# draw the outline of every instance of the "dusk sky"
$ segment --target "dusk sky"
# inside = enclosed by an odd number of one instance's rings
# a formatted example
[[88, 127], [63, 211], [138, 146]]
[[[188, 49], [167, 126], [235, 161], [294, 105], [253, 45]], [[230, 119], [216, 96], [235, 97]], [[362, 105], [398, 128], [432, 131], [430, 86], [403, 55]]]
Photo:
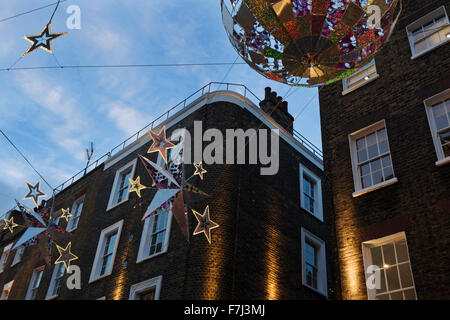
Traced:
[[[264, 98], [264, 88], [269, 86], [282, 97], [289, 91], [289, 86], [268, 80], [246, 65], [235, 65], [224, 79], [230, 66], [165, 67], [116, 69], [62, 69], [11, 71], [0, 71], [0, 127], [11, 139], [52, 186], [57, 186], [83, 168], [86, 162], [85, 150], [91, 140], [95, 143], [93, 159], [98, 158], [198, 89], [212, 81], [221, 81], [244, 84], [260, 98]], [[221, 20], [220, 0], [130, 0], [122, 1], [100, 0], [69, 0], [61, 3], [52, 23], [52, 32], [68, 32], [68, 34], [53, 41], [54, 56], [42, 50], [33, 52], [19, 61], [15, 67], [44, 66], [55, 66], [58, 60], [61, 65], [202, 63], [234, 62], [237, 54], [229, 42]], [[0, 69], [10, 67], [31, 45], [22, 36], [39, 34], [48, 21], [54, 8], [50, 7], [38, 11], [0, 22]], [[28, 192], [24, 180], [35, 183], [39, 178], [23, 159], [1, 135], [0, 138], [0, 217], [15, 205], [14, 198], [20, 200]], [[319, 109], [317, 89], [293, 88], [287, 98], [290, 113], [296, 118], [294, 128], [321, 149]], [[50, 4], [53, 0], [2, 0], [0, 4], [0, 21], [11, 16]], [[78, 5], [81, 9], [81, 30], [68, 30], [65, 23], [69, 15], [66, 10], [69, 5]], [[51, 196], [51, 189], [41, 182], [42, 190]], [[33, 207], [32, 200], [24, 200], [26, 206]], [[312, 98], [310, 105], [298, 116], [300, 112]], [[240, 57], [236, 62], [244, 62]]]

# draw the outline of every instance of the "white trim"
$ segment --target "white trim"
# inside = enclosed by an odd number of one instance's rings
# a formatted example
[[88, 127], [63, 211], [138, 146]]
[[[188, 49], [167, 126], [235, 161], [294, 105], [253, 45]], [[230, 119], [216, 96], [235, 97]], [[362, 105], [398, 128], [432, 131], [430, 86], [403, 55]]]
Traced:
[[[122, 204], [127, 201], [128, 201], [129, 197], [129, 193], [127, 190], [126, 194], [125, 199], [120, 202], [113, 204], [114, 199], [115, 197], [116, 189], [118, 186], [119, 180], [122, 172], [128, 170], [131, 166], [131, 178], [134, 179], [135, 170], [137, 162], [137, 158], [135, 158], [135, 159], [129, 162], [117, 170], [116, 171], [113, 185], [112, 186], [108, 203], [108, 207], [107, 207], [106, 211], [108, 211]], [[129, 184], [128, 180], [126, 183]]]
[[102, 297], [95, 299], [98, 300], [106, 300], [106, 296], [102, 296]]
[[155, 300], [159, 300], [160, 293], [162, 281], [162, 274], [161, 276], [155, 277], [141, 282], [136, 284], [132, 285], [130, 289], [129, 300], [136, 300], [138, 294], [142, 292], [152, 288], [153, 286], [155, 289]]
[[[321, 179], [306, 167], [300, 163], [299, 165], [300, 167], [300, 204], [302, 208], [318, 219], [323, 222], [323, 211], [322, 192], [322, 188]], [[308, 176], [314, 183], [314, 196], [315, 194], [314, 201], [314, 213], [304, 206], [303, 199], [303, 177], [304, 175]]]
[[[301, 231], [301, 248], [302, 270], [302, 284], [307, 287], [317, 292], [326, 297], [328, 297], [327, 276], [327, 272], [326, 253], [326, 249], [325, 242], [304, 228], [302, 226]], [[318, 250], [317, 255], [317, 267], [318, 271], [317, 276], [317, 289], [308, 285], [306, 282], [305, 266], [304, 251], [305, 247], [306, 239], [310, 242], [314, 244]]]
[[448, 157], [447, 157], [441, 160], [435, 162], [435, 165], [439, 167], [444, 165], [448, 163], [450, 163], [450, 156]]
[[[374, 58], [372, 61], [351, 75], [347, 77], [342, 80], [343, 88], [342, 95], [345, 95], [352, 92], [365, 85], [379, 78], [379, 74], [377, 72], [375, 60]], [[358, 79], [354, 82], [357, 82], [364, 79], [365, 80], [356, 85], [352, 86], [349, 87], [349, 83], [348, 82], [350, 78], [357, 77], [358, 75]], [[371, 73], [367, 74], [365, 71], [372, 67], [372, 66], [376, 68], [375, 69], [373, 73]], [[366, 80], [365, 79], [366, 77], [370, 77]]]
[[[122, 219], [114, 224], [102, 230], [99, 238], [96, 252], [95, 257], [91, 271], [89, 282], [90, 283], [106, 277], [112, 274], [114, 263], [115, 258], [120, 240], [121, 231], [123, 226], [124, 220]], [[111, 264], [109, 270], [105, 272], [105, 274], [101, 276], [99, 274], [101, 265], [99, 266], [101, 255], [102, 257], [102, 252], [104, 248], [104, 244], [106, 236], [117, 231], [117, 236], [115, 241], [115, 245], [111, 259]]]
[[0, 274], [3, 273], [4, 270], [6, 266], [7, 262], [8, 259], [10, 254], [13, 243], [10, 243], [10, 244], [4, 247], [2, 253], [2, 254], [0, 258]]
[[378, 184], [370, 186], [370, 187], [363, 189], [360, 190], [352, 193], [352, 197], [354, 197], [355, 198], [373, 191], [392, 185], [398, 182], [398, 180], [395, 176], [394, 178], [390, 179]]
[[[70, 212], [71, 214], [66, 225], [66, 230], [67, 232], [71, 232], [77, 229], [79, 224], [79, 220], [81, 219], [82, 211], [83, 213], [84, 205], [85, 195], [83, 195], [77, 199], [73, 202], [72, 207]], [[78, 221], [76, 226], [72, 226], [73, 222], [73, 219], [75, 219], [75, 214], [74, 210], [75, 206], [77, 206], [77, 210], [80, 203], [83, 203], [83, 207], [82, 210], [79, 215]], [[58, 224], [60, 216], [58, 216]]]
[[[63, 278], [65, 274], [65, 268], [63, 264], [61, 263], [59, 264], [55, 264], [53, 269], [51, 278], [50, 282], [46, 295], [45, 300], [52, 300], [58, 297], [59, 295], [59, 291], [58, 294], [53, 294], [55, 282], [56, 280], [56, 274], [58, 270], [58, 268], [62, 268], [64, 269]], [[61, 286], [60, 289], [62, 286], [61, 284]]]
[[[3, 286], [3, 289], [0, 295], [0, 300], [8, 300], [10, 293], [11, 292], [14, 281], [13, 279], [12, 281], [11, 281], [7, 283]], [[4, 294], [5, 290], [8, 290], [8, 297], [4, 297]]]
[[[30, 279], [26, 295], [24, 299], [25, 300], [31, 300], [31, 297], [30, 297], [33, 286], [36, 280], [37, 275], [41, 272], [43, 273], [45, 267], [44, 265], [34, 269]], [[39, 288], [40, 284], [40, 283], [42, 280], [42, 275], [41, 278], [39, 281], [38, 287], [35, 289]]]
[[21, 262], [22, 258], [23, 255], [25, 250], [25, 246], [21, 245], [16, 250], [13, 261], [11, 265], [12, 268], [14, 266]]

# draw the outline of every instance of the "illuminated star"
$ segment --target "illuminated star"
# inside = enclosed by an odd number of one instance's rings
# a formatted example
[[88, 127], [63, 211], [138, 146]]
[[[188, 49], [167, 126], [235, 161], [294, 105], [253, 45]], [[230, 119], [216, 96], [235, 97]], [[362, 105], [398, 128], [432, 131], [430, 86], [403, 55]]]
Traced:
[[202, 162], [198, 163], [200, 164], [193, 163], [193, 164], [196, 169], [196, 172], [195, 170], [194, 175], [199, 175], [202, 181], [203, 179], [203, 174], [208, 172], [202, 167]]
[[51, 23], [47, 24], [39, 35], [24, 36], [24, 39], [30, 42], [32, 44], [23, 55], [24, 56], [40, 48], [50, 53], [53, 53], [52, 42], [55, 39], [63, 35], [67, 34], [67, 32], [56, 33], [52, 34], [51, 31]]
[[165, 126], [163, 126], [163, 127], [158, 135], [156, 134], [152, 131], [148, 129], [147, 129], [150, 137], [152, 138], [153, 142], [153, 143], [147, 152], [147, 153], [158, 152], [159, 152], [163, 159], [166, 164], [167, 164], [167, 149], [175, 148], [175, 144], [172, 143], [166, 139], [166, 133]]
[[36, 207], [38, 207], [38, 203], [39, 197], [44, 197], [48, 195], [44, 193], [40, 190], [40, 181], [39, 181], [34, 185], [26, 181], [25, 182], [28, 188], [28, 193], [24, 196], [23, 200], [27, 199], [31, 199], [33, 200]]
[[219, 225], [211, 220], [210, 219], [209, 206], [207, 206], [204, 211], [203, 215], [192, 209], [193, 212], [198, 222], [198, 224], [193, 234], [194, 235], [196, 235], [200, 233], [204, 233], [204, 234], [211, 245], [211, 230], [216, 228], [220, 226]]
[[141, 184], [140, 181], [140, 176], [139, 176], [133, 181], [130, 177], [129, 179], [130, 185], [129, 192], [136, 192], [136, 193], [140, 199], [141, 196], [141, 190], [147, 188], [147, 187]]
[[14, 217], [10, 217], [12, 218], [10, 220], [4, 219], [5, 226], [4, 226], [3, 230], [9, 229], [11, 233], [13, 233], [13, 229], [18, 226], [19, 226], [18, 224], [14, 223]]
[[61, 247], [56, 244], [56, 246], [58, 250], [60, 255], [56, 261], [55, 260], [55, 265], [63, 262], [66, 270], [67, 271], [70, 266], [70, 262], [78, 259], [78, 257], [74, 255], [71, 251], [71, 242], [69, 242], [69, 244], [64, 248]]
[[70, 216], [71, 218], [72, 214], [70, 212], [69, 208], [66, 209], [61, 209], [62, 211], [62, 215], [61, 213], [60, 217], [65, 219], [67, 223]]

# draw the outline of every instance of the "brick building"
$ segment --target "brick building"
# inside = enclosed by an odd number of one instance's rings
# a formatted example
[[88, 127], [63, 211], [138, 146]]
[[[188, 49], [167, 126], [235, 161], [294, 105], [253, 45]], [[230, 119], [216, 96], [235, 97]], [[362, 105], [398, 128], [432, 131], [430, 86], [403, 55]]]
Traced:
[[[212, 244], [208, 243], [203, 235], [191, 236], [198, 222], [190, 212], [190, 244], [186, 240], [169, 209], [160, 209], [144, 221], [140, 221], [156, 191], [142, 189], [142, 198], [128, 191], [128, 178], [140, 176], [142, 185], [151, 186], [152, 181], [137, 154], [146, 155], [151, 161], [162, 163], [156, 153], [146, 154], [151, 142], [145, 130], [123, 143], [118, 152], [111, 153], [102, 161], [97, 161], [83, 178], [71, 180], [58, 190], [55, 199], [55, 213], [64, 208], [70, 208], [73, 215], [68, 222], [60, 218], [59, 227], [71, 232], [71, 236], [60, 239], [63, 247], [72, 240], [72, 251], [80, 258], [71, 263], [81, 268], [81, 290], [69, 290], [65, 285], [67, 276], [62, 264], [53, 264], [58, 255], [54, 247], [51, 263], [47, 265], [36, 246], [26, 247], [20, 262], [11, 266], [14, 253], [9, 254], [11, 245], [23, 231], [19, 230], [13, 234], [4, 229], [0, 243], [2, 252], [0, 284], [4, 290], [1, 298], [16, 299], [273, 299], [316, 299], [333, 298], [335, 290], [334, 274], [329, 259], [333, 231], [333, 221], [327, 210], [326, 198], [322, 193], [323, 166], [320, 152], [292, 129], [293, 118], [288, 113], [287, 106], [267, 87], [265, 98], [258, 107], [248, 98], [249, 90], [241, 86], [243, 94], [229, 90], [211, 91], [211, 84], [201, 90], [198, 98], [191, 103], [182, 102], [181, 108], [161, 122], [158, 127], [165, 126], [169, 137], [176, 128], [185, 128], [194, 136], [194, 121], [202, 121], [203, 130], [215, 128], [224, 134], [226, 129], [270, 128], [279, 130], [279, 172], [275, 175], [260, 175], [260, 164], [221, 164], [203, 165], [207, 172], [203, 181], [197, 175], [191, 180], [193, 184], [210, 195], [207, 199], [191, 196], [190, 207], [201, 213], [208, 204], [212, 220], [221, 226], [212, 231]], [[186, 178], [194, 172], [193, 165], [185, 164]]]
[[[450, 25], [449, 20], [450, 6], [448, 1], [403, 0], [403, 10], [395, 30], [385, 48], [378, 54], [373, 62], [340, 83], [324, 87], [320, 91], [320, 102], [326, 193], [335, 216], [337, 245], [333, 255], [339, 275], [337, 282], [341, 287], [336, 296], [341, 299], [441, 299], [450, 297], [450, 156], [449, 141], [450, 119]], [[374, 285], [372, 274], [381, 276], [378, 288]]]

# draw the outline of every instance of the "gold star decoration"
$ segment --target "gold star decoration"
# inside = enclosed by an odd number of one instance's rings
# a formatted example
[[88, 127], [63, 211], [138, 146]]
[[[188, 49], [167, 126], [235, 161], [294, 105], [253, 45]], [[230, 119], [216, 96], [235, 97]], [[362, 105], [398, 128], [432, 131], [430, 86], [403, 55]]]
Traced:
[[60, 263], [64, 263], [64, 264], [66, 271], [69, 269], [71, 261], [77, 260], [79, 258], [71, 252], [71, 242], [69, 242], [69, 244], [64, 248], [60, 247], [59, 245], [55, 244], [58, 250], [60, 255], [56, 261], [55, 260], [55, 265]]
[[60, 217], [65, 219], [67, 223], [69, 219], [72, 215], [69, 208], [65, 209], [62, 208], [61, 211], [62, 209], [62, 215], [61, 213]]
[[130, 177], [129, 179], [130, 185], [129, 192], [136, 192], [136, 193], [140, 199], [141, 196], [141, 191], [142, 189], [146, 189], [147, 187], [141, 184], [140, 181], [140, 176], [139, 176], [133, 181]]
[[196, 235], [200, 233], [204, 233], [205, 236], [210, 244], [211, 244], [211, 230], [216, 228], [220, 226], [219, 225], [211, 220], [210, 219], [209, 206], [206, 206], [203, 215], [192, 209], [194, 215], [198, 222], [198, 224], [193, 234], [194, 235]]
[[174, 144], [167, 140], [165, 126], [163, 126], [163, 127], [159, 133], [160, 134], [156, 134], [152, 131], [148, 129], [148, 133], [151, 138], [152, 138], [153, 142], [147, 153], [159, 152], [163, 159], [166, 164], [167, 164], [167, 149], [175, 148], [175, 144]]
[[51, 22], [44, 27], [44, 28], [39, 35], [24, 36], [24, 39], [30, 42], [32, 44], [23, 55], [24, 56], [40, 48], [48, 52], [53, 54], [52, 41], [57, 38], [63, 35], [67, 34], [67, 32], [56, 33], [52, 34], [51, 31]]
[[4, 224], [5, 224], [3, 228], [3, 230], [9, 229], [11, 233], [13, 233], [13, 229], [18, 226], [19, 226], [19, 225], [15, 223], [13, 219], [15, 218], [13, 217], [12, 216], [10, 220], [4, 219]]
[[36, 184], [34, 185], [26, 181], [25, 182], [28, 188], [28, 193], [24, 196], [23, 200], [28, 199], [32, 199], [36, 207], [38, 207], [38, 201], [40, 197], [44, 197], [48, 195], [46, 194], [40, 190], [40, 181], [36, 182]]
[[193, 164], [196, 170], [194, 173], [194, 175], [199, 175], [199, 177], [200, 177], [202, 181], [203, 179], [203, 174], [208, 172], [203, 168], [202, 163], [203, 162], [198, 163], [200, 164], [194, 163]]

